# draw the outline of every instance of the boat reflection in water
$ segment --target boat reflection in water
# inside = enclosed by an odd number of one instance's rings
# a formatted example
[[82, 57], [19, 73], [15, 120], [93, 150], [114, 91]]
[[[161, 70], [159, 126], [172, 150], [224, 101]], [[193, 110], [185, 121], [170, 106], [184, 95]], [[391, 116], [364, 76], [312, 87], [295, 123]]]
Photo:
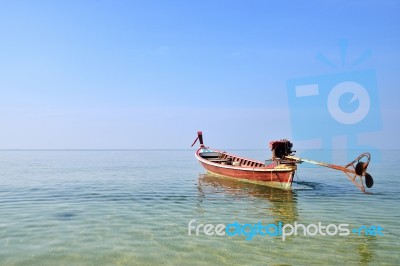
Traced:
[[[237, 197], [244, 200], [249, 200], [249, 208], [253, 207], [251, 197], [258, 199], [265, 199], [265, 204], [260, 209], [266, 210], [266, 218], [271, 218], [270, 215], [272, 215], [273, 221], [275, 223], [281, 222], [286, 223], [293, 223], [298, 220], [298, 216], [296, 192], [292, 190], [284, 190], [277, 188], [267, 186], [244, 182], [230, 178], [218, 177], [208, 174], [201, 174], [199, 178], [198, 191], [204, 196], [215, 193], [233, 196], [233, 198]], [[234, 208], [234, 203], [228, 208]], [[258, 209], [260, 203], [258, 202]]]

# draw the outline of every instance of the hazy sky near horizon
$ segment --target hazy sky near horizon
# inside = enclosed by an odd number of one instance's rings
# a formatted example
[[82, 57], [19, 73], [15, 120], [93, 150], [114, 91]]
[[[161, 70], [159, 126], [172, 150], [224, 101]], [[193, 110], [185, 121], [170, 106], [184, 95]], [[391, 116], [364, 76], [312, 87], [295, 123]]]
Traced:
[[[378, 96], [370, 101], [379, 101], [381, 128], [372, 132], [360, 132], [357, 141], [380, 148], [398, 148], [400, 83], [400, 1], [394, 1], [190, 1], [0, 1], [0, 149], [78, 149], [187, 148], [195, 138], [197, 130], [203, 130], [206, 143], [214, 147], [253, 148], [265, 148], [269, 140], [280, 138], [296, 138], [290, 117], [293, 106], [289, 106], [287, 82], [292, 79], [334, 74], [349, 71], [373, 70], [376, 74]], [[351, 65], [367, 51], [370, 56], [355, 66]], [[323, 54], [332, 63], [331, 67], [316, 57]], [[313, 131], [313, 126], [307, 125], [308, 117], [303, 117], [306, 128]], [[343, 45], [345, 39], [347, 45], [344, 54]]]

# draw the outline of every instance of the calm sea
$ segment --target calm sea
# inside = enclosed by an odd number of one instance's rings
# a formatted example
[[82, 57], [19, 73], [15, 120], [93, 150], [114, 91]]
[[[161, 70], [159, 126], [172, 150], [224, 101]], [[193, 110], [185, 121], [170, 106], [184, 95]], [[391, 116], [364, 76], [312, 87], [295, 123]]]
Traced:
[[[400, 151], [382, 151], [382, 157], [378, 163], [372, 158], [369, 170], [375, 181], [371, 196], [363, 194], [340, 172], [331, 169], [300, 166], [292, 192], [201, 175], [204, 171], [194, 157], [194, 150], [130, 150], [126, 151], [0, 151], [0, 265], [250, 265], [400, 265], [400, 166]], [[188, 236], [188, 223], [193, 219], [197, 220], [192, 224], [230, 224], [236, 222], [240, 224], [305, 224], [348, 224], [349, 229], [379, 227], [383, 230], [366, 230], [342, 236], [303, 235], [289, 236], [283, 241], [281, 236], [257, 235], [248, 241], [245, 235], [224, 236], [206, 235], [200, 230], [197, 237], [194, 229]], [[269, 157], [268, 152], [257, 150], [236, 150], [236, 154], [262, 159]]]

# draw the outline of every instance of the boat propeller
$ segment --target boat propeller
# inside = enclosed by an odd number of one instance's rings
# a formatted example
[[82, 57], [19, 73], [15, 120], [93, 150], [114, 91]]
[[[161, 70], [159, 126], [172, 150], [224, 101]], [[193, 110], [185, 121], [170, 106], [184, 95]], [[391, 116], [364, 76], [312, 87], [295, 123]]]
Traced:
[[371, 188], [372, 187], [374, 182], [372, 176], [368, 173], [366, 171], [367, 165], [368, 167], [369, 157], [367, 163], [359, 161], [356, 165], [355, 168], [355, 173], [359, 176], [364, 176], [365, 182], [365, 186], [366, 184], [367, 188]]
[[[351, 166], [354, 168], [355, 175], [352, 179], [354, 180], [357, 176], [361, 178], [363, 175], [364, 179], [365, 185], [367, 188], [371, 188], [373, 186], [374, 182], [372, 176], [368, 173], [366, 171], [369, 164], [370, 160], [371, 157], [369, 153], [364, 153], [360, 155], [352, 162], [350, 163], [345, 167], [347, 168]], [[365, 192], [365, 190], [362, 181], [360, 189], [364, 192]], [[362, 161], [362, 159], [364, 159], [367, 161]], [[346, 172], [346, 174], [347, 174], [352, 172]], [[354, 166], [355, 162], [357, 164]]]
[[[356, 158], [345, 166], [342, 166], [331, 164], [300, 158], [292, 156], [286, 156], [287, 159], [294, 160], [299, 163], [303, 162], [307, 162], [313, 164], [326, 167], [337, 170], [343, 171], [352, 182], [356, 186], [365, 193], [369, 193], [365, 189], [365, 187], [370, 188], [373, 186], [374, 182], [372, 176], [367, 172], [367, 168], [369, 164], [371, 157], [370, 153], [362, 153]], [[364, 177], [364, 182], [362, 181], [362, 177]], [[364, 185], [365, 182], [365, 186]]]

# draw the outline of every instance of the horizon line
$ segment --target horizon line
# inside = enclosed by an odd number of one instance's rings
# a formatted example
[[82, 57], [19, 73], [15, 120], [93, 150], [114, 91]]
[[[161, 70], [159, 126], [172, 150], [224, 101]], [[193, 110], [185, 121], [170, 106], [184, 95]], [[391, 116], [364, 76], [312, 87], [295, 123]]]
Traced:
[[[199, 148], [8, 148], [4, 149], [0, 148], [0, 151], [159, 151], [182, 150], [196, 150]], [[300, 148], [296, 149], [301, 151], [308, 150], [364, 150], [361, 148], [339, 148], [335, 149], [313, 148]], [[219, 150], [226, 150], [224, 149], [231, 150], [268, 150], [270, 149], [256, 148], [219, 148]], [[384, 148], [378, 150], [400, 150], [400, 148]]]

